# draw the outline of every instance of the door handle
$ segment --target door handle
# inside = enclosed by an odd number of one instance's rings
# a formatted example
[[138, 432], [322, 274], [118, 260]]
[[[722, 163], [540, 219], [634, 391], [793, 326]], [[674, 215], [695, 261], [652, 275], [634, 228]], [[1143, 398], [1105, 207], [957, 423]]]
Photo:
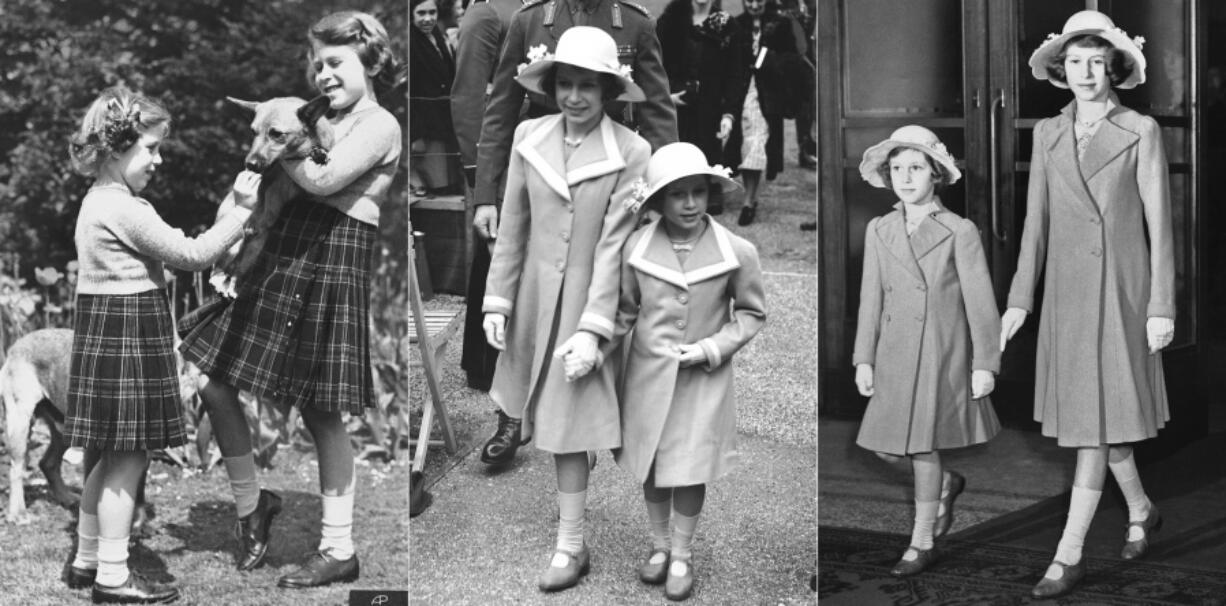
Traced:
[[997, 104], [1002, 110], [1005, 106], [1005, 89], [997, 89], [989, 105], [989, 172], [991, 227], [993, 237], [1001, 243], [1007, 240], [1007, 234], [1003, 233], [1000, 228], [998, 156], [999, 136], [998, 129]]

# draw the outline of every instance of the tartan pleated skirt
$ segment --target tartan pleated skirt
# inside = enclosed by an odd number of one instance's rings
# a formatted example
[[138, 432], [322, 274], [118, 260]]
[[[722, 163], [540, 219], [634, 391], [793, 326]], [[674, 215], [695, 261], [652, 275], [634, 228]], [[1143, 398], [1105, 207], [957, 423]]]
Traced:
[[282, 408], [309, 406], [317, 410], [360, 414], [374, 402], [369, 339], [370, 278], [377, 233], [376, 228], [352, 218], [327, 205], [301, 198], [288, 201], [272, 227], [250, 275], [238, 285], [238, 295], [234, 300], [216, 297], [182, 318], [179, 324], [184, 359], [196, 364], [207, 376], [251, 393]]
[[153, 450], [186, 444], [178, 371], [174, 351], [174, 329], [166, 296], [160, 289], [127, 295], [78, 295], [75, 312], [65, 432], [72, 447], [119, 451]]

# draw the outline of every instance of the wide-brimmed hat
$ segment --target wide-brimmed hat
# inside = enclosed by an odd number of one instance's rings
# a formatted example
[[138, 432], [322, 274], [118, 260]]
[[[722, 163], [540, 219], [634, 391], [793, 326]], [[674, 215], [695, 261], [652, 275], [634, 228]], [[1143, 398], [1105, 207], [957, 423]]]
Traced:
[[900, 147], [915, 149], [926, 154], [944, 167], [949, 175], [949, 184], [956, 182], [961, 176], [954, 159], [948, 152], [945, 146], [931, 130], [917, 125], [907, 125], [895, 130], [888, 139], [873, 146], [865, 151], [859, 168], [862, 178], [875, 187], [888, 188], [879, 171], [879, 167], [886, 162], [891, 152]]
[[1051, 80], [1047, 70], [1050, 60], [1062, 50], [1066, 42], [1073, 37], [1085, 34], [1093, 34], [1105, 39], [1117, 49], [1126, 53], [1133, 63], [1132, 73], [1115, 88], [1129, 89], [1145, 82], [1146, 61], [1141, 49], [1145, 41], [1143, 37], [1130, 38], [1123, 30], [1117, 27], [1109, 17], [1099, 11], [1085, 10], [1074, 14], [1065, 23], [1061, 34], [1051, 33], [1031, 56], [1028, 63], [1032, 70], [1032, 75], [1038, 80], [1050, 80], [1053, 85], [1065, 89], [1069, 88], [1068, 83]]
[[712, 178], [708, 181], [714, 186], [718, 186], [724, 195], [741, 190], [741, 185], [730, 177], [731, 170], [720, 165], [708, 166], [705, 154], [695, 145], [683, 141], [662, 146], [650, 158], [645, 177], [636, 182], [631, 198], [626, 203], [635, 211], [656, 194], [677, 180], [694, 175], [706, 175]]
[[546, 95], [540, 83], [553, 65], [562, 63], [596, 72], [614, 75], [623, 81], [625, 90], [616, 100], [635, 102], [644, 101], [646, 97], [642, 90], [631, 78], [631, 67], [620, 65], [615, 40], [606, 32], [596, 27], [576, 26], [568, 29], [560, 36], [554, 53], [548, 53], [544, 44], [530, 48], [527, 54], [528, 63], [520, 64], [516, 79], [527, 90]]

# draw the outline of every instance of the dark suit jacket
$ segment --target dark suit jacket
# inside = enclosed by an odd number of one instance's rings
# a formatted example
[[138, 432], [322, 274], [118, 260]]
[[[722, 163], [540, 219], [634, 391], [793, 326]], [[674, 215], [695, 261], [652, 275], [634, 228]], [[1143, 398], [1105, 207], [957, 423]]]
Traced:
[[451, 90], [451, 111], [462, 162], [466, 171], [474, 169], [477, 162], [477, 143], [480, 135], [482, 118], [487, 100], [487, 87], [491, 82], [500, 50], [513, 15], [522, 5], [521, 0], [488, 0], [470, 5], [459, 23], [458, 47], [456, 53], [456, 74]]
[[409, 128], [410, 140], [425, 139], [455, 142], [449, 101], [451, 85], [455, 75], [455, 61], [438, 27], [433, 30], [436, 47], [417, 27], [410, 27], [410, 56], [409, 87], [410, 95]]

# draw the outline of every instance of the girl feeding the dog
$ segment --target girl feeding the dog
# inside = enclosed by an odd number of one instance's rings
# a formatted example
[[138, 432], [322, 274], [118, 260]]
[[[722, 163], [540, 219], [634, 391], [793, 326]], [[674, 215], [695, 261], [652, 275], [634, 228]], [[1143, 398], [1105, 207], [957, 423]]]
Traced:
[[489, 394], [507, 416], [522, 420], [523, 436], [553, 455], [557, 476], [559, 519], [555, 554], [539, 581], [540, 590], [553, 591], [572, 587], [590, 568], [590, 555], [582, 534], [589, 470], [587, 451], [612, 449], [621, 445], [613, 363], [580, 377], [597, 364], [598, 344], [612, 337], [616, 314], [619, 277], [619, 253], [636, 220], [636, 213], [621, 204], [645, 169], [651, 152], [646, 141], [604, 115], [605, 104], [611, 100], [642, 101], [644, 94], [619, 63], [616, 44], [608, 33], [593, 27], [575, 25], [559, 36], [554, 56], [541, 50], [516, 78], [525, 89], [554, 98], [562, 113], [525, 121], [516, 128], [499, 228], [483, 301], [483, 328], [490, 346], [501, 350]]
[[[641, 483], [653, 541], [649, 557], [639, 568], [639, 579], [648, 584], [665, 583], [665, 596], [672, 600], [688, 599], [694, 583], [690, 549], [709, 483], [732, 470], [737, 459], [732, 357], [758, 333], [765, 321], [764, 287], [757, 251], [750, 242], [728, 231], [705, 213], [709, 204], [740, 188], [724, 168], [708, 166], [704, 153], [691, 143], [674, 143], [661, 147], [651, 158], [644, 183], [633, 199], [662, 215], [632, 235], [623, 248], [617, 336], [631, 332], [620, 395], [623, 446], [617, 453], [617, 462]], [[611, 343], [604, 352], [615, 356]]]
[[200, 392], [212, 420], [235, 500], [240, 551], [237, 569], [246, 571], [264, 563], [274, 517], [281, 509], [281, 497], [258, 486], [249, 426], [237, 396], [240, 388], [283, 409], [297, 408], [316, 445], [322, 498], [322, 537], [317, 550], [296, 570], [278, 578], [279, 587], [312, 587], [356, 580], [360, 571], [352, 537], [355, 490], [354, 455], [342, 414], [360, 414], [374, 402], [368, 335], [371, 270], [381, 207], [398, 166], [402, 133], [397, 119], [377, 103], [376, 93], [391, 87], [396, 69], [385, 28], [373, 16], [358, 12], [339, 12], [324, 17], [309, 30], [308, 74], [311, 82], [328, 100], [327, 118], [335, 137], [325, 165], [309, 160], [282, 160], [282, 165], [306, 194], [287, 203], [269, 231], [265, 245], [235, 299], [215, 299], [183, 319], [180, 325], [184, 358], [198, 365], [207, 379]]
[[91, 104], [69, 146], [73, 167], [80, 174], [95, 179], [81, 205], [75, 232], [79, 269], [65, 431], [71, 445], [96, 453], [99, 461], [86, 478], [80, 502], [77, 553], [65, 572], [65, 582], [72, 588], [92, 587], [92, 602], [136, 603], [169, 601], [178, 598], [178, 589], [149, 581], [127, 567], [129, 535], [136, 495], [150, 451], [186, 443], [171, 315], [165, 291], [164, 263], [185, 270], [205, 270], [229, 247], [240, 240], [261, 178], [248, 170], [239, 174], [232, 189], [236, 207], [194, 240], [165, 223], [151, 204], [139, 196], [162, 163], [160, 149], [169, 129], [170, 115], [162, 106], [143, 96], [119, 87], [106, 90]]
[[962, 475], [943, 468], [939, 451], [986, 442], [999, 432], [999, 423], [987, 395], [993, 390], [1001, 356], [998, 340], [1000, 321], [977, 226], [945, 209], [935, 193], [961, 178], [954, 160], [933, 132], [920, 126], [910, 125], [895, 130], [888, 139], [865, 150], [860, 167], [861, 177], [873, 186], [892, 189], [899, 199], [894, 211], [870, 221], [866, 229], [861, 290], [853, 361], [858, 392], [870, 398], [856, 442], [893, 465], [909, 460], [914, 475], [915, 515], [910, 546], [890, 573], [900, 577], [920, 573], [935, 560], [934, 539], [946, 533], [953, 524], [953, 502], [967, 483]]

